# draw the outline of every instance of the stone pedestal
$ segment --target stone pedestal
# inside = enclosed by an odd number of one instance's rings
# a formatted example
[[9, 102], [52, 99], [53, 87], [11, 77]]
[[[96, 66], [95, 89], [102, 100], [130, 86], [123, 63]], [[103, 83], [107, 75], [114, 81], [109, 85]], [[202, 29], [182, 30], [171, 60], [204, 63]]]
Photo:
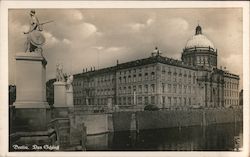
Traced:
[[69, 112], [69, 108], [67, 104], [68, 104], [67, 101], [68, 101], [67, 98], [68, 96], [66, 90], [66, 84], [67, 86], [66, 82], [58, 82], [58, 81], [53, 84], [54, 86], [54, 103], [53, 107], [54, 105], [53, 114], [53, 118], [64, 118], [68, 117]]
[[16, 53], [16, 92], [17, 90], [16, 97], [16, 102], [14, 103], [15, 111], [15, 131], [35, 131], [39, 130], [39, 131], [47, 129], [47, 122], [50, 120], [49, 107], [48, 103], [46, 101], [46, 60], [38, 53]]
[[54, 85], [54, 106], [55, 108], [60, 107], [67, 107], [66, 96], [66, 82], [56, 82], [52, 85]]
[[74, 106], [73, 101], [73, 90], [67, 90], [66, 93], [66, 98], [67, 106], [69, 107], [73, 107]]
[[47, 102], [46, 101], [46, 65], [45, 60], [40, 54], [36, 53], [17, 53], [16, 56], [16, 101], [14, 104], [15, 108], [45, 108], [49, 107]]

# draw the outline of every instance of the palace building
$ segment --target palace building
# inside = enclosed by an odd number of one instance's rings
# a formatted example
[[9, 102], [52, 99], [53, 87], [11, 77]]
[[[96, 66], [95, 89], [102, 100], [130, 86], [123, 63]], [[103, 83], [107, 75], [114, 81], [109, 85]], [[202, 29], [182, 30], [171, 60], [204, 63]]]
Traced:
[[142, 109], [149, 104], [156, 105], [162, 109], [189, 108], [207, 108], [230, 107], [239, 105], [239, 76], [217, 67], [217, 62], [218, 52], [213, 44], [202, 32], [202, 28], [198, 25], [193, 36], [188, 40], [182, 54], [181, 60], [177, 60], [162, 56], [157, 47], [153, 52], [150, 57], [123, 63], [118, 63], [111, 67], [97, 70], [93, 69], [74, 75], [73, 87], [74, 91], [74, 105], [80, 107], [94, 107], [98, 108], [117, 107], [127, 109]]

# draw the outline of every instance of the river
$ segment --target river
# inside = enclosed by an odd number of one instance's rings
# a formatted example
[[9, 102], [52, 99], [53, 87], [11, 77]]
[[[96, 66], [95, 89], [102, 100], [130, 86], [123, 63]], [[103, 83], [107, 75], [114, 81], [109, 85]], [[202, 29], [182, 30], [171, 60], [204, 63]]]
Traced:
[[229, 123], [227, 124], [222, 124], [210, 125], [205, 127], [199, 126], [186, 127], [178, 128], [158, 129], [150, 130], [140, 130], [139, 134], [134, 131], [113, 132], [104, 134], [89, 136], [87, 138], [87, 150], [92, 151], [110, 150], [115, 151], [179, 151], [201, 151], [199, 150], [208, 151], [238, 151], [242, 148], [243, 140], [243, 127], [242, 123]]

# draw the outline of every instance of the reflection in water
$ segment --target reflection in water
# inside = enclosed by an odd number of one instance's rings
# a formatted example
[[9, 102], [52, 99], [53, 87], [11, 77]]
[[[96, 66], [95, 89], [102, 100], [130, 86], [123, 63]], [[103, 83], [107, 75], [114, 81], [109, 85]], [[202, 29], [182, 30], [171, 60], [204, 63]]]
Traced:
[[99, 135], [91, 136], [87, 136], [87, 150], [152, 150], [162, 150], [175, 151], [184, 150], [188, 151], [197, 150], [212, 150], [217, 151], [224, 150], [222, 151], [231, 150], [235, 150], [238, 148], [242, 148], [242, 139], [243, 141], [242, 132], [243, 128], [241, 123], [233, 124], [224, 124], [212, 125], [204, 127], [200, 126], [177, 128], [160, 129], [150, 130], [141, 130], [139, 134], [134, 131], [117, 132]]

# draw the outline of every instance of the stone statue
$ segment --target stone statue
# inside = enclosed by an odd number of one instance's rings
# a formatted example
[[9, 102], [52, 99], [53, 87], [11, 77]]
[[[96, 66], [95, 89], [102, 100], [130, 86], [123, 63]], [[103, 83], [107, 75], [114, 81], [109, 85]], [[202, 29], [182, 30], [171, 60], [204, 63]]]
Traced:
[[67, 91], [73, 91], [73, 86], [72, 85], [73, 79], [73, 75], [69, 75], [67, 78], [67, 83], [66, 81], [67, 86], [66, 87]]
[[44, 24], [52, 22], [53, 21], [49, 21], [44, 23], [39, 23], [39, 21], [35, 14], [35, 10], [31, 10], [30, 13], [30, 27], [28, 31], [23, 33], [26, 34], [27, 34], [27, 39], [25, 43], [25, 52], [39, 52], [43, 57], [42, 50], [42, 46], [45, 42], [45, 38], [41, 31], [43, 31], [42, 27]]
[[57, 64], [56, 67], [57, 74], [56, 75], [56, 81], [59, 82], [65, 82], [65, 80], [63, 72], [63, 66], [61, 64]]

